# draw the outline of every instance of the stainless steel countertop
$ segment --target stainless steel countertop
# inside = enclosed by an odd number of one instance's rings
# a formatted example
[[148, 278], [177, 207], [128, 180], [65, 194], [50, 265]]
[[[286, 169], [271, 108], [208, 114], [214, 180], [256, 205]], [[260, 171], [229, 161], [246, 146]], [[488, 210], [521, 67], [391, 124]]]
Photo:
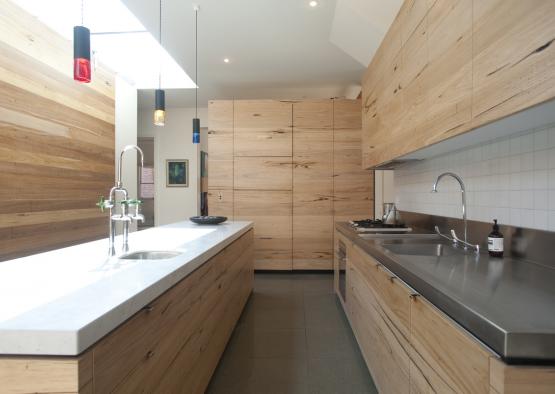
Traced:
[[[348, 223], [337, 223], [336, 228], [355, 244], [375, 258], [429, 301], [493, 350], [508, 363], [555, 363], [555, 269], [548, 266], [511, 258], [490, 258], [487, 252], [477, 256], [472, 252], [455, 254], [437, 257], [410, 255], [397, 255], [384, 248], [384, 242], [395, 240], [391, 236], [384, 238], [363, 239]], [[394, 242], [402, 243], [411, 242], [398, 237]]]

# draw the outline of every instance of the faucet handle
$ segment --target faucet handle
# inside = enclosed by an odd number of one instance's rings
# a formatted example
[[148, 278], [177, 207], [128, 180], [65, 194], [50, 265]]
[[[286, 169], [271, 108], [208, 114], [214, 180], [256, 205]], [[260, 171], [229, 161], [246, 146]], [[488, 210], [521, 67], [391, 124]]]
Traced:
[[106, 210], [104, 209], [109, 209], [113, 208], [114, 205], [112, 200], [106, 200], [104, 196], [100, 196], [99, 200], [96, 204], [96, 206], [100, 208], [101, 212], [103, 212]]

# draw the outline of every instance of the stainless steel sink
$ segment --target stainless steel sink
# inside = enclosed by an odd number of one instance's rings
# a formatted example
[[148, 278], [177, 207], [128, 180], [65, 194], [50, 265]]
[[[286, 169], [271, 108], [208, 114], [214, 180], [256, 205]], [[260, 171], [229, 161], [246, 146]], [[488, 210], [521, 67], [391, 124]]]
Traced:
[[435, 257], [456, 255], [465, 253], [465, 251], [456, 248], [448, 244], [440, 243], [401, 243], [389, 244], [385, 243], [381, 245], [389, 251], [395, 254], [399, 255], [426, 256]]
[[173, 258], [182, 254], [180, 252], [170, 251], [139, 251], [135, 252], [129, 253], [120, 257], [120, 259], [131, 260], [164, 260]]

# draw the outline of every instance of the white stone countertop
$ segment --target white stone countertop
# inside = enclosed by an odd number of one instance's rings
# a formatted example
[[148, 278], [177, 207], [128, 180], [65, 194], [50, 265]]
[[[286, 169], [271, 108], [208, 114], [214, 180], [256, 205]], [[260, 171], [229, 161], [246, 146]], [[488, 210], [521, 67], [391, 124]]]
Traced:
[[[181, 252], [179, 256], [165, 260], [123, 260], [116, 257], [108, 260], [108, 238], [0, 263], [0, 355], [78, 355], [88, 348], [250, 229], [252, 222], [228, 222], [218, 225], [199, 225], [186, 221], [132, 233], [129, 238], [130, 252], [146, 250]], [[121, 249], [122, 242], [121, 237], [116, 237], [116, 250]]]

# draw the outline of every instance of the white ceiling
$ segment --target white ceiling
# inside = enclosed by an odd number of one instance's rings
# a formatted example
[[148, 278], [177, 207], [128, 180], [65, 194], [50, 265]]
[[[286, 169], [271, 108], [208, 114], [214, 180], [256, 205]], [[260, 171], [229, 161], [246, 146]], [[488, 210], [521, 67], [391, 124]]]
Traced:
[[[354, 85], [358, 85], [368, 62], [398, 10], [400, 0], [320, 0], [318, 7], [310, 8], [307, 0], [195, 0], [201, 9], [199, 13], [199, 106], [204, 107], [209, 99], [243, 98], [321, 98], [341, 96]], [[194, 80], [194, 21], [193, 0], [163, 0], [163, 45]], [[122, 0], [156, 38], [158, 34], [158, 0]], [[194, 89], [166, 91], [167, 106], [194, 106]], [[150, 108], [153, 104], [153, 91], [140, 91], [139, 107]], [[227, 56], [231, 63], [222, 62]]]

